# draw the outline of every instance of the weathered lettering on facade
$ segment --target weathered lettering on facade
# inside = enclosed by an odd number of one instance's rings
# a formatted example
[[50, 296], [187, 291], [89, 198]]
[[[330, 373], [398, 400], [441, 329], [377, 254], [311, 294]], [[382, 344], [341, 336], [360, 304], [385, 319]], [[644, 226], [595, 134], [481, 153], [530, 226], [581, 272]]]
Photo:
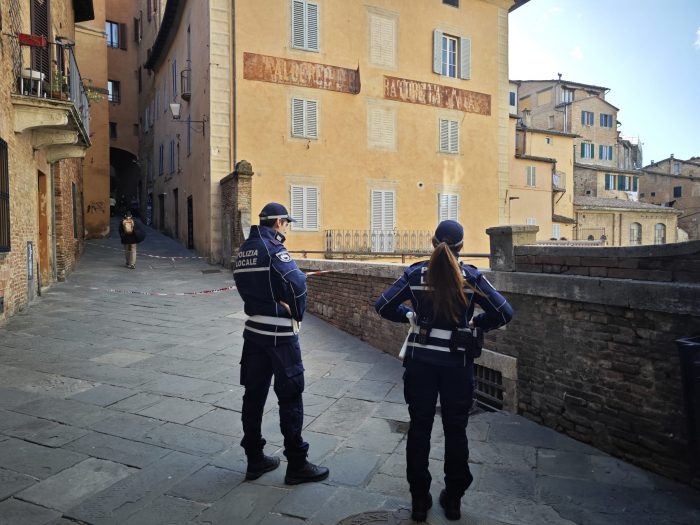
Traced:
[[387, 99], [417, 104], [421, 104], [479, 114], [487, 116], [491, 115], [491, 95], [451, 87], [389, 76], [384, 76], [384, 97]]
[[356, 94], [360, 93], [360, 81], [359, 68], [355, 70], [334, 66], [250, 53], [245, 52], [244, 57], [244, 79], [253, 80], [321, 89], [346, 93]]

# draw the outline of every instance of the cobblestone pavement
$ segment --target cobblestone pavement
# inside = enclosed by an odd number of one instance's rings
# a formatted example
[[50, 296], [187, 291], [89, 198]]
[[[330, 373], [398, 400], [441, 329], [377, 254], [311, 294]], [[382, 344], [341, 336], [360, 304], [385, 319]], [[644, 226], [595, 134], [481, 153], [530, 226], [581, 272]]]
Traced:
[[[117, 237], [88, 243], [78, 270], [0, 328], [0, 524], [186, 524], [335, 524], [349, 516], [372, 510], [398, 511], [389, 522], [405, 522], [410, 503], [405, 478], [405, 443], [408, 417], [402, 394], [402, 368], [399, 361], [311, 316], [303, 323], [302, 346], [306, 369], [305, 438], [310, 444], [310, 460], [329, 466], [332, 474], [325, 482], [291, 487], [284, 484], [284, 465], [274, 392], [268, 400], [264, 422], [268, 453], [282, 456], [283, 466], [253, 482], [245, 482], [241, 439], [239, 365], [243, 320], [242, 303], [235, 290], [206, 295], [171, 295], [175, 293], [220, 289], [234, 285], [229, 272], [198, 259], [170, 257], [193, 255], [168, 238], [151, 231], [140, 249], [135, 271], [126, 268]], [[470, 420], [469, 431], [474, 484], [463, 500], [463, 524], [700, 524], [699, 493], [629, 465], [516, 415], [483, 412]], [[443, 433], [438, 420], [434, 428], [431, 467], [435, 502], [442, 487]], [[430, 524], [447, 523], [437, 503], [429, 513]]]

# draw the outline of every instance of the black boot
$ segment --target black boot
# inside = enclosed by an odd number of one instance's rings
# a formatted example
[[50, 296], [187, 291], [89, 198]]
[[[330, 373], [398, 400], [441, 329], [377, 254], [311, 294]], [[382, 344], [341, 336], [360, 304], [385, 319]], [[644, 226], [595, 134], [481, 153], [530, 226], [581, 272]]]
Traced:
[[265, 473], [276, 469], [280, 463], [280, 457], [268, 456], [263, 454], [262, 458], [252, 461], [249, 459], [245, 478], [248, 480], [254, 480], [259, 478]]
[[329, 474], [329, 468], [315, 465], [307, 461], [300, 467], [293, 468], [288, 466], [285, 478], [285, 484], [294, 485], [309, 482], [314, 482], [321, 481], [327, 478]]
[[461, 498], [454, 497], [449, 495], [445, 489], [443, 489], [440, 494], [439, 501], [440, 505], [443, 507], [445, 515], [448, 520], [459, 520], [461, 516]]
[[426, 496], [416, 496], [412, 497], [412, 520], [416, 522], [423, 522], [427, 520], [427, 515], [428, 511], [432, 506], [433, 501], [430, 492]]

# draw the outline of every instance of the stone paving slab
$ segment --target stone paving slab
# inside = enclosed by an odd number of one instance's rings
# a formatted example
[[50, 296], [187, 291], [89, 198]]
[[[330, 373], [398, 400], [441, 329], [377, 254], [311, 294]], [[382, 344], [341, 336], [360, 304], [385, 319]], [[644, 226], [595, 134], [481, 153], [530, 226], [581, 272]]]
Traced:
[[209, 465], [196, 472], [170, 489], [167, 494], [176, 497], [203, 503], [213, 503], [241, 484], [245, 479], [244, 473]]
[[105, 407], [119, 401], [129, 397], [135, 394], [134, 390], [108, 385], [98, 385], [88, 390], [70, 396], [71, 399], [84, 403], [93, 404], [98, 406]]
[[0, 502], [0, 525], [44, 525], [55, 519], [59, 519], [62, 513], [48, 509], [26, 502], [12, 498]]
[[17, 498], [49, 508], [64, 511], [90, 496], [108, 487], [137, 470], [120, 464], [93, 458], [89, 458], [42, 481], [19, 493]]
[[14, 438], [10, 438], [0, 442], [0, 466], [11, 470], [41, 479], [47, 478], [87, 458], [85, 455], [62, 449], [45, 447]]
[[38, 481], [33, 477], [4, 469], [0, 469], [0, 501], [30, 486], [35, 484]]
[[141, 468], [169, 454], [171, 450], [106, 434], [93, 432], [65, 445], [65, 449], [76, 451], [93, 457], [112, 461], [126, 465]]
[[4, 431], [5, 434], [33, 443], [50, 447], [61, 447], [87, 434], [88, 430], [83, 429], [42, 419], [32, 418], [33, 420], [23, 424]]

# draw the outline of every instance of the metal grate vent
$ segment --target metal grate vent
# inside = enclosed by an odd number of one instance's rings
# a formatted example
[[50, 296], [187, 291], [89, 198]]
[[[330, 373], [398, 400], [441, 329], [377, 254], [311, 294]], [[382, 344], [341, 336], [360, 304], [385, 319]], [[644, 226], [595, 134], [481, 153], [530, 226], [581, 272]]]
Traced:
[[504, 396], [505, 388], [503, 382], [503, 377], [501, 371], [495, 370], [475, 363], [476, 399], [479, 406], [485, 409], [492, 410], [502, 410], [504, 406]]

